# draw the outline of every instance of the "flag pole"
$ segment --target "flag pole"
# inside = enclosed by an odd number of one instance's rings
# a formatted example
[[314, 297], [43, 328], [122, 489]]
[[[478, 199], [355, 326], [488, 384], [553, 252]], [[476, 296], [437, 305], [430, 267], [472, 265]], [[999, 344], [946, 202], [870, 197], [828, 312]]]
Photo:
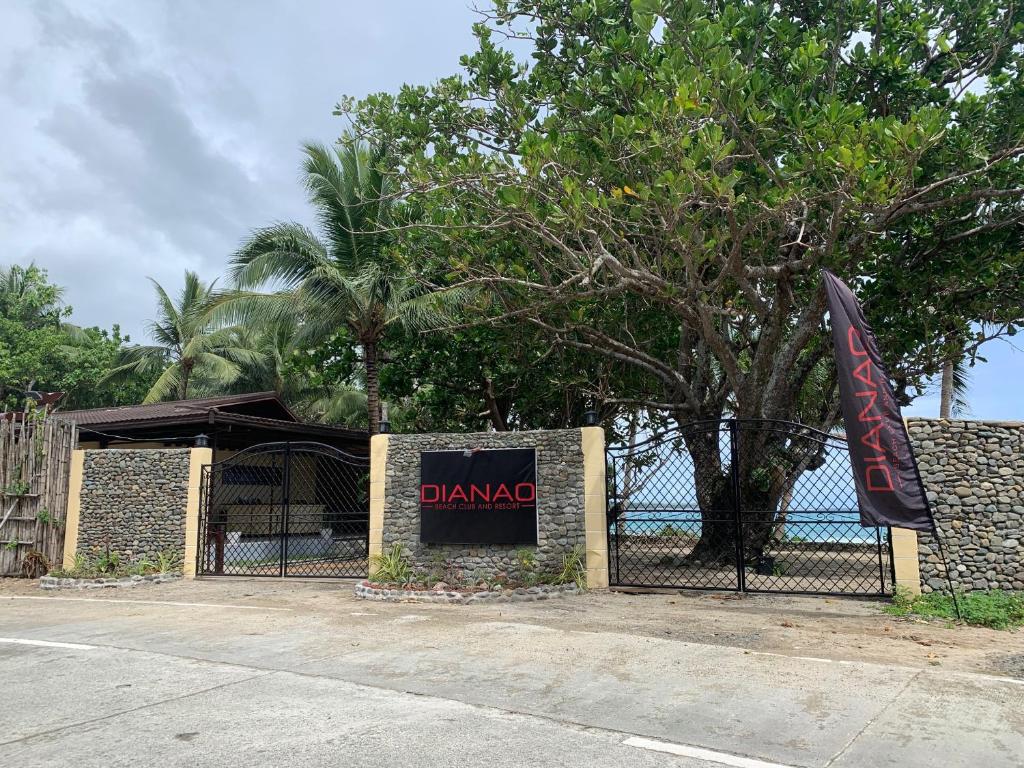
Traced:
[[937, 524], [933, 523], [933, 534], [936, 540], [941, 558], [945, 569], [947, 582], [953, 602], [956, 615], [958, 621], [963, 621], [963, 617], [960, 604], [957, 593], [954, 587], [950, 571], [950, 567], [943, 541], [943, 536], [940, 532]]

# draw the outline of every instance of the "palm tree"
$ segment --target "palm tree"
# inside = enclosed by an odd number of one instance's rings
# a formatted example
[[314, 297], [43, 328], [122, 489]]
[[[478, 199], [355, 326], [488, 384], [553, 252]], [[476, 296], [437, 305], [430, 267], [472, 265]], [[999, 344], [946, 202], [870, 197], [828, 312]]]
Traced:
[[343, 383], [329, 384], [314, 381], [309, 372], [291, 363], [300, 349], [296, 345], [297, 327], [293, 318], [283, 318], [281, 322], [264, 325], [240, 325], [233, 328], [232, 335], [235, 346], [253, 351], [257, 357], [242, 366], [240, 376], [230, 387], [231, 393], [243, 393], [273, 390], [298, 413], [309, 420], [333, 424], [342, 424], [354, 428], [367, 426], [366, 392]]
[[943, 366], [940, 390], [940, 418], [948, 419], [954, 416], [960, 416], [968, 412], [969, 408], [966, 397], [970, 386], [970, 376], [967, 369], [966, 359], [962, 356], [955, 361], [947, 361]]
[[240, 344], [234, 327], [219, 327], [210, 320], [210, 313], [214, 284], [206, 285], [195, 272], [185, 271], [184, 287], [175, 302], [161, 285], [151, 278], [158, 300], [158, 319], [150, 321], [149, 332], [156, 343], [152, 345], [134, 345], [125, 349], [117, 366], [106, 375], [105, 380], [133, 375], [160, 375], [142, 402], [151, 403], [169, 399], [187, 399], [191, 393], [207, 394], [230, 386], [239, 376], [243, 365], [252, 365], [257, 359], [259, 353]]
[[[304, 183], [319, 224], [320, 236], [297, 223], [279, 223], [256, 231], [232, 258], [231, 273], [238, 290], [222, 298], [221, 306], [227, 318], [270, 325], [290, 318], [297, 328], [296, 343], [311, 347], [329, 340], [341, 328], [347, 328], [361, 348], [365, 380], [368, 423], [371, 434], [380, 431], [380, 404], [379, 367], [381, 360], [381, 345], [389, 328], [398, 324], [418, 330], [436, 325], [460, 296], [453, 293], [432, 293], [405, 269], [394, 253], [393, 228], [398, 212], [387, 177], [379, 170], [383, 154], [353, 140], [331, 149], [318, 144], [304, 145]], [[275, 293], [256, 292], [269, 283], [280, 287]]]

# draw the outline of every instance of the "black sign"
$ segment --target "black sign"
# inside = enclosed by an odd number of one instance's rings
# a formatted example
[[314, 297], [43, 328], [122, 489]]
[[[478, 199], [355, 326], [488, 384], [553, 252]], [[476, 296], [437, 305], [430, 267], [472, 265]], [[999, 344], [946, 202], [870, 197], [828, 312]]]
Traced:
[[443, 451], [421, 452], [421, 475], [420, 496], [421, 524], [420, 541], [426, 543], [537, 544], [536, 458], [534, 449], [508, 449], [504, 450]]
[[854, 475], [862, 526], [893, 526], [923, 531], [933, 531], [934, 524], [907, 432], [873, 333], [856, 298], [845, 283], [826, 269], [823, 274], [830, 316], [842, 409]]

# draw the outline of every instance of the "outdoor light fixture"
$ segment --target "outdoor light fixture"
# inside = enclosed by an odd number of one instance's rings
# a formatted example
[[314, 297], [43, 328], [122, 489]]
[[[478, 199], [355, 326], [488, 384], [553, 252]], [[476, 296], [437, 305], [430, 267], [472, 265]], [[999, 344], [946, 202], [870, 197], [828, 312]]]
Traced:
[[195, 436], [195, 447], [204, 448], [209, 446], [209, 439], [207, 435], [203, 433], [201, 433]]
[[584, 412], [584, 426], [592, 427], [599, 425], [599, 413], [595, 410], [591, 409]]

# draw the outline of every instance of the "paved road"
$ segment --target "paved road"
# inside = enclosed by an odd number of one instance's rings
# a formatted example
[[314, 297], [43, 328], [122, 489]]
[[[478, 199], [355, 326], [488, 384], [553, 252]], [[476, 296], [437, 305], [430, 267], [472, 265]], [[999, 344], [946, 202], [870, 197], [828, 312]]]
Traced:
[[204, 587], [202, 605], [187, 604], [196, 595], [184, 584], [175, 594], [142, 604], [143, 592], [57, 600], [0, 597], [0, 763], [15, 766], [225, 765], [464, 766], [719, 766], [866, 767], [1020, 766], [1024, 760], [1024, 686], [1018, 681], [965, 673], [776, 655], [612, 632], [588, 632], [574, 621], [558, 629], [517, 620], [516, 611], [357, 603], [335, 591], [321, 591], [318, 610], [289, 609], [287, 601], [265, 599], [255, 586], [242, 602], [218, 605]]

